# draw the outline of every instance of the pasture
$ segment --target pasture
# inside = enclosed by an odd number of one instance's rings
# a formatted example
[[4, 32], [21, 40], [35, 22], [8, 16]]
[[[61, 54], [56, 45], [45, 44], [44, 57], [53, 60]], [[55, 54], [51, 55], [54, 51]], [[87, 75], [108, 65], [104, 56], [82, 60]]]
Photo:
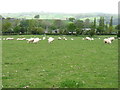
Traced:
[[[29, 43], [28, 44], [26, 40], [22, 41], [18, 41], [16, 40], [19, 36], [17, 35], [15, 36], [3, 36], [3, 38], [10, 37], [12, 37], [16, 39], [14, 40], [3, 40], [2, 43], [2, 80], [3, 88], [117, 88], [118, 86], [118, 41], [117, 39], [112, 42], [112, 44], [107, 44], [103, 43], [103, 40], [105, 36], [96, 36], [95, 40], [91, 41], [86, 40], [82, 40], [82, 37], [77, 36], [64, 36], [69, 40], [57, 40], [57, 36], [51, 36], [55, 38], [54, 42], [50, 44], [46, 40], [42, 40], [38, 43], [37, 44]], [[35, 37], [32, 35], [22, 35], [26, 38]], [[36, 35], [36, 37], [40, 37], [38, 38], [44, 37], [40, 35]], [[75, 39], [74, 40], [70, 40], [71, 37]], [[96, 38], [101, 37], [101, 39]]]

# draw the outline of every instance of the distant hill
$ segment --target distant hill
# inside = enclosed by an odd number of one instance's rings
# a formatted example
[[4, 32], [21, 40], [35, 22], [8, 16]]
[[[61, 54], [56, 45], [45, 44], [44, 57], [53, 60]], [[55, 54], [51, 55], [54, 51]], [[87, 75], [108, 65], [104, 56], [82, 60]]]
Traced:
[[25, 12], [21, 13], [1, 13], [0, 16], [1, 14], [4, 18], [5, 17], [20, 18], [33, 19], [35, 15], [40, 15], [40, 19], [61, 19], [65, 20], [67, 18], [73, 17], [77, 19], [86, 20], [84, 19], [89, 18], [92, 22], [95, 16], [96, 17], [98, 22], [100, 17], [100, 16], [104, 16], [106, 21], [110, 22], [109, 21], [111, 16], [113, 16], [113, 24], [116, 25], [118, 24], [118, 15], [117, 14], [113, 14], [101, 13], [85, 13], [73, 14], [59, 13], [54, 13], [40, 12]]

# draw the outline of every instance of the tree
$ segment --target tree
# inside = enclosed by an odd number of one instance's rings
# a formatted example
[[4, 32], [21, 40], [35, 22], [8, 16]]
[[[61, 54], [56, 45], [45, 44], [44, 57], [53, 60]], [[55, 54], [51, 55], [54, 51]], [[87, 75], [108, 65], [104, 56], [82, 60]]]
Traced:
[[95, 29], [95, 23], [93, 21], [93, 24], [91, 26], [91, 30], [88, 31], [90, 32], [88, 32], [91, 38], [94, 34], [95, 36], [95, 31], [96, 27]]
[[38, 19], [40, 16], [39, 15], [35, 15], [34, 18]]
[[37, 27], [37, 23], [35, 19], [30, 19], [32, 20], [28, 20], [28, 32], [30, 33]]
[[23, 20], [21, 21], [20, 22], [20, 26], [23, 30], [24, 28], [24, 30], [26, 33], [27, 35], [28, 33], [29, 21], [30, 20]]
[[68, 31], [72, 32], [73, 35], [74, 30], [75, 32], [76, 27], [74, 23], [72, 22], [73, 23], [69, 23], [67, 28], [68, 30]]
[[32, 31], [30, 32], [33, 34], [43, 34], [44, 32], [44, 28], [40, 27], [33, 27]]
[[[64, 28], [65, 28], [65, 22], [64, 24], [63, 20], [57, 19], [58, 20], [54, 20], [52, 25], [51, 26], [52, 31], [53, 30], [58, 29], [59, 32], [62, 33]], [[60, 30], [61, 30], [61, 31], [60, 32]]]
[[115, 28], [115, 29], [120, 30], [120, 24], [118, 24]]
[[120, 37], [120, 24], [119, 24], [114, 28], [118, 30], [118, 35], [116, 36]]
[[84, 22], [82, 20], [78, 20], [76, 21], [75, 21], [76, 33], [78, 35], [83, 33]]
[[8, 22], [4, 22], [2, 26], [2, 32], [5, 33], [10, 33], [11, 32], [12, 24], [11, 23], [7, 21]]
[[44, 28], [40, 27], [37, 28], [37, 33], [39, 34], [43, 34], [44, 32]]
[[102, 34], [104, 33], [104, 26], [105, 28], [104, 21], [104, 17], [100, 17], [98, 29], [97, 27], [97, 33]]
[[95, 35], [96, 31], [96, 19], [95, 17], [93, 23], [91, 23], [91, 30], [88, 32], [91, 37], [94, 35]]
[[89, 18], [85, 19], [84, 26], [86, 28], [90, 28], [90, 24], [91, 24], [89, 19], [87, 19]]
[[108, 33], [108, 22], [106, 22], [105, 29], [105, 33]]
[[94, 24], [93, 25], [96, 30], [96, 18], [94, 18], [94, 23], [93, 21]]
[[69, 21], [73, 22], [75, 19], [76, 18], [71, 17], [70, 16]]
[[41, 24], [40, 28], [41, 27], [45, 29], [48, 30], [52, 24], [47, 20], [43, 20], [40, 22]]
[[58, 29], [62, 28], [63, 24], [62, 20], [61, 20], [57, 19], [59, 20], [54, 20], [53, 25], [54, 25], [56, 29]]
[[112, 15], [110, 20], [109, 27], [109, 33], [111, 34], [113, 30], [113, 17]]
[[21, 31], [20, 32], [21, 28], [20, 26], [15, 26], [14, 29], [15, 34], [16, 33], [20, 33]]

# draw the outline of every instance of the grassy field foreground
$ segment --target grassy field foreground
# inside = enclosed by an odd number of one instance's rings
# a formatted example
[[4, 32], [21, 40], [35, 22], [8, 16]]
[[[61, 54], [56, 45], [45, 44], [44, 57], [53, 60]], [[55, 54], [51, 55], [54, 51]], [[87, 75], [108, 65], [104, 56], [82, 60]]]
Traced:
[[[95, 38], [95, 40], [93, 41], [82, 40], [82, 37], [69, 36], [65, 36], [69, 39], [67, 41], [61, 40], [55, 40], [52, 44], [48, 44], [47, 40], [41, 41], [37, 44], [29, 44], [25, 41], [9, 40], [3, 40], [3, 48], [2, 46], [3, 53], [2, 57], [3, 59], [2, 63], [3, 67], [2, 69], [3, 71], [2, 76], [3, 88], [23, 88], [27, 86], [27, 87], [32, 88], [53, 88], [51, 87], [60, 88], [114, 88], [118, 87], [118, 40], [113, 41], [111, 45], [103, 43], [103, 38], [105, 37], [102, 37], [102, 39]], [[70, 40], [71, 37], [75, 39], [72, 41]], [[18, 36], [17, 36], [13, 36], [11, 37], [18, 38]], [[28, 35], [24, 37], [33, 37]], [[59, 36], [52, 36], [56, 38]], [[5, 37], [9, 37], [7, 36], [3, 36], [3, 38]], [[39, 37], [43, 37], [41, 36], [36, 36]]]

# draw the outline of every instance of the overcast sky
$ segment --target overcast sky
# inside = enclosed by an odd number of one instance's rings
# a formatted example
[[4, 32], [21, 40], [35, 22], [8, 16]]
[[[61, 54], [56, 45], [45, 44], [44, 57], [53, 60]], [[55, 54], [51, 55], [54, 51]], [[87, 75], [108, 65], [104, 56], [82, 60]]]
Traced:
[[0, 13], [8, 13], [25, 12], [42, 12], [40, 11], [49, 12], [55, 12], [72, 13], [84, 13], [97, 12], [110, 13], [114, 13], [112, 14], [116, 13], [117, 15], [118, 11], [118, 1], [120, 0], [1, 0], [0, 3], [1, 3], [0, 6]]

